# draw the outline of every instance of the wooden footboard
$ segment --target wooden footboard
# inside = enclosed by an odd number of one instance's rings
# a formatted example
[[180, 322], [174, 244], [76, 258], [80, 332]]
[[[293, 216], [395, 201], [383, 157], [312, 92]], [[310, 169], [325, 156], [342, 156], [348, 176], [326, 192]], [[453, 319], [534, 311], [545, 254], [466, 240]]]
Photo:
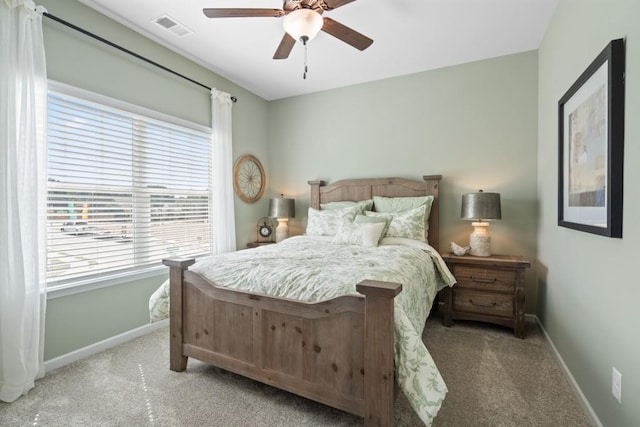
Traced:
[[321, 303], [308, 303], [221, 288], [196, 273], [187, 270], [194, 263], [194, 259], [167, 259], [162, 262], [170, 268], [170, 369], [176, 371], [186, 370], [188, 356], [219, 367], [363, 417], [366, 425], [392, 426], [393, 422], [394, 380], [393, 342], [394, 336], [394, 297], [403, 289], [400, 284], [365, 280], [356, 286], [360, 295], [345, 296]]

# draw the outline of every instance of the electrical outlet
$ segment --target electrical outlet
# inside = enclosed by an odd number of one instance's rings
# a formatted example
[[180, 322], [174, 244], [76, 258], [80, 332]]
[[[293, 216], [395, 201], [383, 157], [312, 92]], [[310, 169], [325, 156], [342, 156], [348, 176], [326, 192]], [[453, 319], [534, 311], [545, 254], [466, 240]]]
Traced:
[[619, 403], [621, 403], [621, 394], [622, 392], [621, 388], [622, 384], [622, 376], [620, 372], [614, 367], [613, 366], [612, 377], [612, 393]]

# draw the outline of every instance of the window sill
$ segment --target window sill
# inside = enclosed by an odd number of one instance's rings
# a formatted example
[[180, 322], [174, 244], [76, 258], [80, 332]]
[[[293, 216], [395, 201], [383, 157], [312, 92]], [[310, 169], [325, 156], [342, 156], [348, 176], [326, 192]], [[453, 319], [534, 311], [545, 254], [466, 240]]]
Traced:
[[112, 286], [128, 283], [152, 277], [168, 277], [168, 270], [163, 264], [134, 272], [126, 272], [108, 275], [101, 277], [82, 280], [67, 283], [55, 286], [47, 289], [47, 299], [52, 299]]

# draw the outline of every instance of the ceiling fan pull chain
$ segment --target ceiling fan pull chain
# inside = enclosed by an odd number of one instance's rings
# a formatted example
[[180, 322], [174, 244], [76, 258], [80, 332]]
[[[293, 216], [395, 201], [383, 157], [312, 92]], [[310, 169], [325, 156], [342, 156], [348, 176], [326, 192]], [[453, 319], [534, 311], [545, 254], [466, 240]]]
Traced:
[[302, 36], [301, 39], [303, 43], [304, 47], [304, 66], [303, 79], [307, 79], [306, 78], [308, 72], [307, 59], [307, 37]]
[[307, 47], [305, 43], [305, 51], [304, 68], [303, 79], [306, 79], [307, 74], [308, 70], [307, 61]]

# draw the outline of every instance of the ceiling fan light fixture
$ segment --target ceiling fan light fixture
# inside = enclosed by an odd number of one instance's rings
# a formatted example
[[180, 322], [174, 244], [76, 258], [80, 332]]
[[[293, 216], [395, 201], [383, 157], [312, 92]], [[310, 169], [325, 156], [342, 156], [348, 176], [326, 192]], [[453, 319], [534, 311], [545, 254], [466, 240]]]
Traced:
[[297, 9], [288, 14], [283, 21], [283, 27], [288, 34], [296, 40], [300, 40], [304, 37], [306, 37], [305, 42], [313, 39], [321, 29], [323, 25], [323, 20], [320, 14], [310, 9]]

